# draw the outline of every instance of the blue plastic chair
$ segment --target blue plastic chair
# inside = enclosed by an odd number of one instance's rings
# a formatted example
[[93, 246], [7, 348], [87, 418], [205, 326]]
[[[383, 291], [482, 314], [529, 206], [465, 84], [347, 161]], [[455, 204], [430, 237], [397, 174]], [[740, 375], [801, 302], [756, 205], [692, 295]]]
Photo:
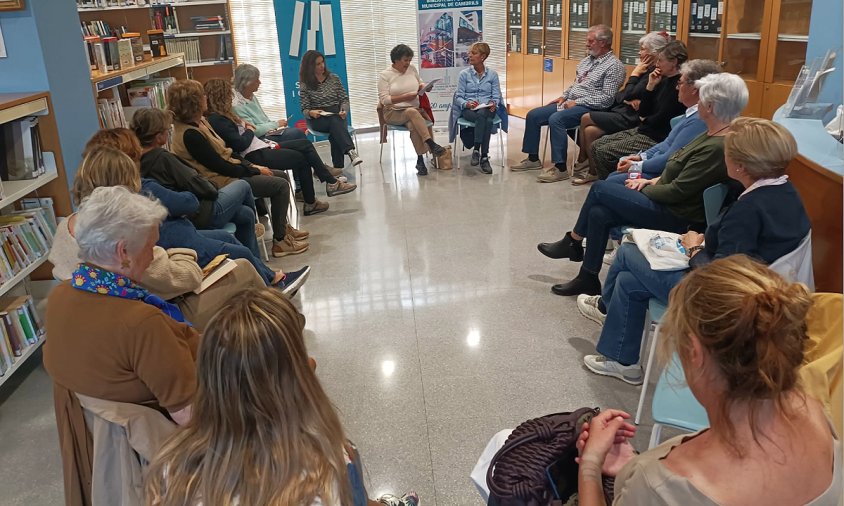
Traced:
[[[314, 138], [314, 142], [316, 142], [316, 137], [322, 136], [323, 137], [329, 137], [329, 133], [319, 131], [314, 129], [311, 125], [310, 121], [306, 121], [308, 131]], [[356, 129], [348, 124], [347, 128], [349, 133], [353, 138], [355, 146], [357, 147], [358, 143], [356, 136]]]
[[661, 432], [664, 425], [691, 432], [699, 431], [709, 426], [708, 416], [704, 408], [696, 399], [686, 383], [683, 369], [679, 361], [679, 357], [675, 354], [669, 364], [661, 374], [656, 387], [652, 404], [652, 412], [654, 423], [649, 443], [649, 449], [659, 445]]
[[[393, 150], [393, 160], [395, 160], [395, 149], [394, 136], [396, 131], [403, 132], [409, 132], [409, 129], [402, 125], [386, 124], [386, 128], [389, 133], [390, 131], [391, 141], [390, 139], [391, 146]], [[383, 156], [383, 142], [380, 147], [379, 160], [379, 164], [382, 160]], [[434, 123], [426, 120], [426, 125], [428, 128], [432, 127]]]
[[[634, 424], [639, 424], [644, 404], [653, 364], [655, 352], [659, 334], [659, 324], [667, 307], [656, 298], [650, 298], [645, 320], [646, 324], [645, 328], [643, 332], [641, 349], [645, 350], [645, 344], [649, 342], [650, 348], [647, 361], [645, 365], [643, 382], [639, 400], [634, 420]], [[651, 329], [653, 326], [653, 331], [651, 336]]]
[[729, 187], [724, 183], [719, 183], [706, 189], [703, 194], [705, 213], [707, 224], [711, 224], [717, 218], [726, 199]]
[[[456, 169], [460, 170], [460, 153], [457, 149], [457, 144], [460, 139], [460, 131], [464, 128], [474, 128], [476, 123], [459, 116], [457, 122], [457, 134], [454, 141], [453, 150], [456, 160]], [[498, 126], [498, 133], [500, 157], [502, 161], [502, 167], [504, 162], [502, 129], [500, 128], [501, 120], [496, 114], [493, 120], [493, 126]]]
[[673, 129], [685, 116], [685, 114], [682, 114], [675, 117], [670, 120], [670, 128]]

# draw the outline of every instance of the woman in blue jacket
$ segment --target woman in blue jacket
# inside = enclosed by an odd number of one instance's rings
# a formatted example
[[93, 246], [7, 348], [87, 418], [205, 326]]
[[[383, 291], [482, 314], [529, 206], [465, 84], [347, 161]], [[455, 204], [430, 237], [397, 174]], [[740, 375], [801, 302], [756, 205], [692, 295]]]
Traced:
[[493, 70], [486, 67], [485, 62], [490, 53], [489, 44], [482, 42], [476, 42], [469, 48], [468, 57], [470, 66], [459, 73], [458, 87], [455, 96], [455, 104], [462, 109], [462, 117], [474, 123], [473, 133], [471, 166], [480, 166], [481, 171], [489, 175], [493, 172], [488, 159], [489, 144], [498, 105], [502, 97], [497, 73]]

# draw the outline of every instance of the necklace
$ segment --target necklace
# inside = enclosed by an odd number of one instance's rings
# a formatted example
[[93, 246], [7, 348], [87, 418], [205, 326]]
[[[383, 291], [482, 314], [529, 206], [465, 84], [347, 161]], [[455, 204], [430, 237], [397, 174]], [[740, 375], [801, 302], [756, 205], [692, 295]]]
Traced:
[[716, 131], [711, 134], [707, 132], [707, 136], [710, 137], [714, 136], [719, 133], [728, 128], [729, 128], [730, 125], [729, 124]]

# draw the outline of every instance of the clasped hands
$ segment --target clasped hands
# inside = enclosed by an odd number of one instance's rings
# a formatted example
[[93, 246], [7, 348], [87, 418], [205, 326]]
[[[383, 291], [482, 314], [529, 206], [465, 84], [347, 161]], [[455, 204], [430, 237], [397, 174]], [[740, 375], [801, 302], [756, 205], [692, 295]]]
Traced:
[[562, 97], [560, 97], [553, 102], [551, 103], [556, 103], [558, 106], [558, 108], [561, 104], [563, 109], [569, 109], [577, 105], [575, 101], [573, 100], [567, 100]]
[[626, 421], [631, 416], [622, 410], [608, 409], [593, 417], [591, 421], [584, 424], [576, 442], [578, 454], [575, 460], [581, 467], [592, 465], [599, 467], [602, 475], [611, 477], [615, 477], [624, 465], [637, 455], [629, 440], [636, 434], [636, 427]]

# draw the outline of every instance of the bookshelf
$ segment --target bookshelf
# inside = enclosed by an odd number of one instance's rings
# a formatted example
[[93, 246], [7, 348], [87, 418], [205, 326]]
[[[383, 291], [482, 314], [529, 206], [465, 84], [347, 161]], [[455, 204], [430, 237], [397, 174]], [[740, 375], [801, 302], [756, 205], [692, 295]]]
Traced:
[[[51, 197], [56, 215], [65, 216], [72, 212], [58, 134], [49, 93], [45, 92], [37, 93], [0, 93], [0, 126], [31, 116], [37, 116], [42, 149], [44, 153], [45, 172], [37, 178], [17, 181], [2, 181], [3, 197], [0, 201], [0, 212], [5, 215], [18, 206], [23, 197]], [[18, 295], [30, 293], [30, 280], [52, 279], [46, 251], [39, 257], [35, 258], [11, 277], [7, 277], [0, 285], [0, 296], [13, 294]], [[41, 334], [37, 340], [27, 345], [18, 356], [14, 357], [10, 366], [4, 365], [5, 370], [0, 378], [0, 387], [35, 353], [47, 337]]]
[[611, 26], [614, 33], [613, 52], [632, 70], [637, 58], [639, 37], [651, 31], [663, 31], [687, 44], [690, 59], [702, 58], [721, 62], [726, 71], [740, 75], [747, 84], [751, 97], [743, 115], [771, 118], [775, 110], [786, 101], [796, 76], [805, 61], [812, 0], [508, 0], [507, 81], [507, 96], [511, 114], [524, 117], [529, 110], [553, 99], [574, 80], [577, 62], [585, 55], [586, 28], [601, 23]]
[[[169, 53], [184, 53], [188, 77], [203, 82], [213, 78], [232, 79], [235, 62], [230, 10], [228, 0], [169, 1], [131, 0], [77, 0], [77, 9], [82, 26], [92, 27], [99, 32], [104, 28], [113, 32], [127, 31], [140, 33], [145, 49], [149, 54], [149, 40], [147, 30], [161, 27], [164, 31], [165, 45]], [[203, 30], [196, 27], [210, 24], [208, 18], [221, 18], [220, 27], [205, 26]]]

